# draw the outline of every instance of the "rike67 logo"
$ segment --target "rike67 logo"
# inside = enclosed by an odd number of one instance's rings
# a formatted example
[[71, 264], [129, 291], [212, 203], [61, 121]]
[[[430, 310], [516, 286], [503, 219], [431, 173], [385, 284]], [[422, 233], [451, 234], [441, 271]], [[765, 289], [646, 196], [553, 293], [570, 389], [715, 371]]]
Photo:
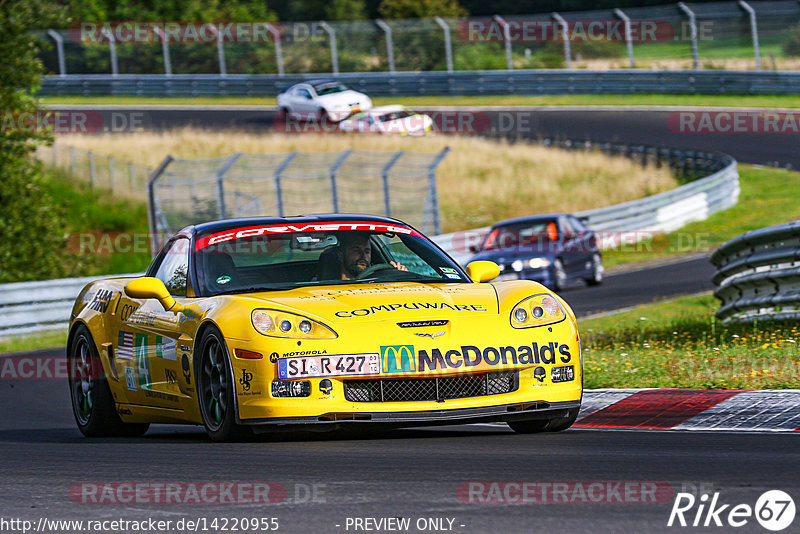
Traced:
[[795, 504], [791, 496], [780, 490], [771, 490], [762, 494], [757, 500], [754, 507], [745, 503], [735, 504], [725, 503], [720, 500], [720, 493], [716, 492], [711, 496], [707, 493], [703, 493], [698, 498], [691, 493], [678, 493], [672, 506], [667, 526], [718, 527], [737, 528], [747, 525], [754, 518], [762, 527], [771, 531], [782, 531], [791, 525], [795, 517], [796, 511]]

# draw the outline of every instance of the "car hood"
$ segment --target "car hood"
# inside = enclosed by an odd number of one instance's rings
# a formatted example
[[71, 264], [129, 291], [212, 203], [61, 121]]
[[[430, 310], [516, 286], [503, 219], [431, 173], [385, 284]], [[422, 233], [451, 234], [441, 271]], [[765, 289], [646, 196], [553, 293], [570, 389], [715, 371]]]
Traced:
[[307, 287], [284, 291], [268, 292], [243, 295], [251, 300], [257, 300], [262, 302], [253, 302], [254, 307], [271, 307], [288, 308], [299, 313], [331, 322], [412, 321], [454, 319], [461, 316], [492, 316], [499, 313], [497, 293], [491, 284], [426, 284], [405, 282], [401, 283], [335, 285], [315, 287]]
[[348, 108], [354, 105], [362, 105], [366, 104], [366, 95], [357, 91], [347, 90], [341, 92], [318, 96], [316, 100], [327, 108]]

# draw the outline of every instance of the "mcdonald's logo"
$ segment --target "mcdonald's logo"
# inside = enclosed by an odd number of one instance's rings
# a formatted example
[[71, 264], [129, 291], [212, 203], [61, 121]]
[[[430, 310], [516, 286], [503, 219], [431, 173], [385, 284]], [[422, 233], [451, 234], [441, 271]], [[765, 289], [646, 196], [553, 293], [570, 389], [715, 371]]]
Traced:
[[416, 366], [414, 345], [394, 345], [392, 346], [381, 346], [380, 350], [382, 365], [382, 373], [411, 372], [416, 372]]

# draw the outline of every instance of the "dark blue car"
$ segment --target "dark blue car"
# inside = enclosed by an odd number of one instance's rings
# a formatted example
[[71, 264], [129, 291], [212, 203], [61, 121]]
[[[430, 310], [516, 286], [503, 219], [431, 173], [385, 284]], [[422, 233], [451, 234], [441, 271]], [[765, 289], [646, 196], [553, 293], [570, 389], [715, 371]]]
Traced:
[[481, 244], [470, 249], [476, 254], [469, 261], [488, 260], [497, 263], [500, 268], [500, 276], [494, 280], [515, 279], [528, 279], [537, 281], [554, 290], [559, 290], [574, 280], [583, 280], [589, 285], [599, 285], [603, 279], [602, 256], [597, 247], [596, 235], [577, 218], [570, 214], [560, 213], [517, 218], [500, 222], [494, 225]]

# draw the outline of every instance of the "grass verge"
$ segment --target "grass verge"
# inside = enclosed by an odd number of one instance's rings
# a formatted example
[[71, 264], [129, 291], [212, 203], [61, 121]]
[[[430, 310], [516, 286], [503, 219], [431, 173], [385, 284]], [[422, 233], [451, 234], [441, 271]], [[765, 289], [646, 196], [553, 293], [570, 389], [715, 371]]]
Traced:
[[633, 310], [579, 322], [582, 339], [586, 388], [666, 387], [670, 388], [775, 389], [800, 388], [800, 324], [789, 322], [781, 323], [723, 324], [713, 316], [720, 304], [712, 295], [702, 295], [637, 307]]
[[708, 219], [688, 224], [676, 232], [656, 236], [652, 239], [629, 245], [620, 245], [617, 249], [605, 251], [603, 257], [605, 267], [671, 257], [701, 251], [710, 251], [726, 241], [748, 231], [793, 220], [800, 219], [800, 173], [779, 169], [746, 165], [739, 165], [741, 193], [737, 204], [729, 209], [712, 215]]
[[[618, 106], [701, 106], [724, 107], [785, 108], [800, 108], [800, 95], [698, 95], [644, 94], [624, 95], [605, 94], [601, 95], [550, 95], [538, 96], [516, 95], [468, 96], [431, 96], [373, 97], [374, 106], [380, 106], [401, 103], [410, 107], [435, 106], [578, 106], [595, 105]], [[209, 106], [222, 105], [276, 106], [275, 97], [165, 97], [81, 96], [42, 97], [44, 105], [205, 105]]]
[[66, 346], [67, 334], [67, 328], [44, 331], [32, 334], [23, 334], [0, 337], [0, 354], [38, 350], [42, 349], [59, 348]]

